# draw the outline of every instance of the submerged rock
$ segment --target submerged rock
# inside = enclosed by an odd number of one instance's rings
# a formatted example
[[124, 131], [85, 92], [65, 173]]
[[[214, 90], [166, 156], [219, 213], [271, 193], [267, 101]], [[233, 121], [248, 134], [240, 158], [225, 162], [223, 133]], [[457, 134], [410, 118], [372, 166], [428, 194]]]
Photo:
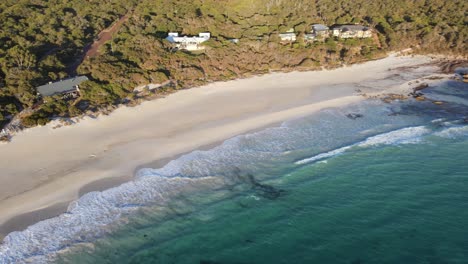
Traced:
[[273, 200], [278, 198], [284, 194], [286, 190], [278, 189], [270, 185], [263, 184], [256, 180], [254, 176], [250, 174], [243, 174], [239, 168], [235, 168], [233, 172], [234, 176], [237, 180], [245, 183], [252, 186], [252, 189], [260, 196], [267, 199]]
[[279, 198], [283, 193], [284, 195], [285, 191], [281, 189], [277, 189], [270, 185], [267, 185], [259, 183], [253, 176], [254, 175], [247, 175], [248, 178], [253, 187], [254, 190], [261, 196], [267, 199], [273, 200]]
[[385, 97], [381, 99], [383, 102], [387, 103], [391, 103], [392, 101], [399, 100], [406, 100], [408, 97], [404, 95], [400, 94], [388, 94], [386, 95], [385, 96]]
[[414, 98], [416, 98], [424, 95], [422, 94], [424, 93], [416, 92], [412, 92], [408, 95]]
[[362, 114], [356, 113], [350, 113], [345, 116], [348, 117], [350, 119], [354, 120], [358, 118], [362, 118], [363, 116]]
[[422, 83], [424, 84], [421, 84], [417, 86], [414, 88], [413, 87], [413, 91], [419, 91], [429, 87], [430, 86], [426, 83]]
[[9, 135], [1, 135], [0, 138], [0, 142], [10, 142], [11, 138], [11, 136]]

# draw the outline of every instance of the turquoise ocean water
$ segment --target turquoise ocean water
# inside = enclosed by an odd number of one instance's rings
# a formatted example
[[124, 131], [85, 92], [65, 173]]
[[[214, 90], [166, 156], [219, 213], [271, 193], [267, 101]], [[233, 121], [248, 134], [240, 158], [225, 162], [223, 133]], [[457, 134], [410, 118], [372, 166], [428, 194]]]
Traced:
[[235, 138], [211, 150], [192, 153], [170, 164], [163, 169], [142, 171], [142, 177], [151, 177], [171, 174], [175, 177], [196, 179], [211, 176], [226, 178], [222, 184], [210, 186], [203, 192], [196, 191], [174, 196], [165, 206], [149, 206], [130, 219], [123, 227], [91, 244], [59, 257], [58, 263], [348, 263], [468, 263], [468, 135], [466, 86], [453, 82], [427, 90], [425, 95], [434, 99], [451, 97], [456, 103], [439, 106], [429, 102], [406, 101], [389, 104], [373, 101], [338, 109], [327, 109], [309, 117], [284, 123], [282, 126]]
[[248, 190], [234, 197], [164, 221], [144, 222], [107, 239], [98, 245], [97, 251], [81, 252], [67, 260], [73, 263], [356, 263], [467, 263], [468, 253], [468, 140], [456, 140], [431, 138], [427, 143], [357, 149], [322, 163], [307, 165], [287, 172], [277, 179], [267, 183], [284, 190], [284, 194], [273, 200], [259, 196], [255, 190]]
[[[105, 191], [86, 194], [70, 206], [67, 213], [31, 226], [26, 230], [9, 234], [0, 246], [0, 263], [194, 263], [198, 264], [283, 263], [336, 263], [355, 264], [378, 263], [468, 263], [468, 85], [454, 80], [440, 80], [423, 91], [428, 100], [421, 102], [412, 99], [385, 103], [380, 100], [369, 100], [339, 108], [324, 109], [314, 114], [253, 133], [237, 136], [209, 150], [197, 151], [181, 156], [161, 168], [145, 168], [137, 173], [135, 180]], [[424, 68], [413, 68], [394, 74], [385, 79], [358, 84], [374, 87], [379, 85], [385, 88], [389, 79], [397, 85], [426, 75]], [[434, 104], [431, 100], [444, 101], [442, 105]]]

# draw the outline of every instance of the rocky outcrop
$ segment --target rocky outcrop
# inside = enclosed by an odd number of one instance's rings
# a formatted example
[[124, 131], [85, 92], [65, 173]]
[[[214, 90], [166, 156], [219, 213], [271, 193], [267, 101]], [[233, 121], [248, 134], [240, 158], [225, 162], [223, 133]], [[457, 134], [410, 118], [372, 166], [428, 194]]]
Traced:
[[449, 74], [452, 73], [454, 73], [457, 68], [467, 68], [468, 66], [468, 60], [463, 59], [459, 59], [457, 60], [453, 60], [441, 61], [438, 66], [440, 67], [441, 71], [441, 72]]

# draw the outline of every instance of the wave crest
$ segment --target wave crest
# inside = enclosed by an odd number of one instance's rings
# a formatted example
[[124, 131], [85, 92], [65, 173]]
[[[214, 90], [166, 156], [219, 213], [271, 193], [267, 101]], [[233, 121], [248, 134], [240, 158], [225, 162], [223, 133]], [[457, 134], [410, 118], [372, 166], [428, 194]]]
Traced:
[[453, 139], [465, 136], [468, 136], [468, 125], [466, 126], [458, 126], [446, 128], [438, 132], [434, 133], [434, 135], [439, 137]]
[[412, 127], [404, 128], [370, 137], [361, 142], [316, 155], [315, 156], [297, 161], [294, 163], [300, 165], [305, 164], [331, 157], [341, 154], [354, 147], [367, 147], [379, 145], [407, 144], [420, 142], [422, 137], [432, 131], [424, 126], [418, 126], [416, 127]]

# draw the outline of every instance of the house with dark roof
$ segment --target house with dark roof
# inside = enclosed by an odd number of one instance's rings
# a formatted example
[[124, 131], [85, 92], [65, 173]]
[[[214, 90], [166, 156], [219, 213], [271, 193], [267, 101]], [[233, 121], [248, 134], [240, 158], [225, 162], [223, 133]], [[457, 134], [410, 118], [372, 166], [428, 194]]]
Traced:
[[329, 35], [329, 27], [325, 25], [321, 24], [313, 24], [312, 26], [312, 30], [311, 32], [317, 36], [328, 37]]
[[368, 27], [360, 25], [338, 25], [333, 27], [332, 28], [332, 35], [341, 38], [368, 38], [372, 37], [372, 30]]
[[66, 79], [56, 82], [51, 82], [45, 85], [37, 87], [37, 92], [43, 96], [63, 95], [69, 97], [76, 97], [79, 92], [79, 85], [83, 82], [89, 80], [86, 76], [78, 76]]
[[323, 40], [327, 37], [329, 37], [330, 33], [329, 27], [325, 26], [327, 25], [319, 24], [314, 24], [311, 26], [311, 30], [310, 33], [306, 33], [304, 36], [304, 40], [307, 41], [312, 41]]

